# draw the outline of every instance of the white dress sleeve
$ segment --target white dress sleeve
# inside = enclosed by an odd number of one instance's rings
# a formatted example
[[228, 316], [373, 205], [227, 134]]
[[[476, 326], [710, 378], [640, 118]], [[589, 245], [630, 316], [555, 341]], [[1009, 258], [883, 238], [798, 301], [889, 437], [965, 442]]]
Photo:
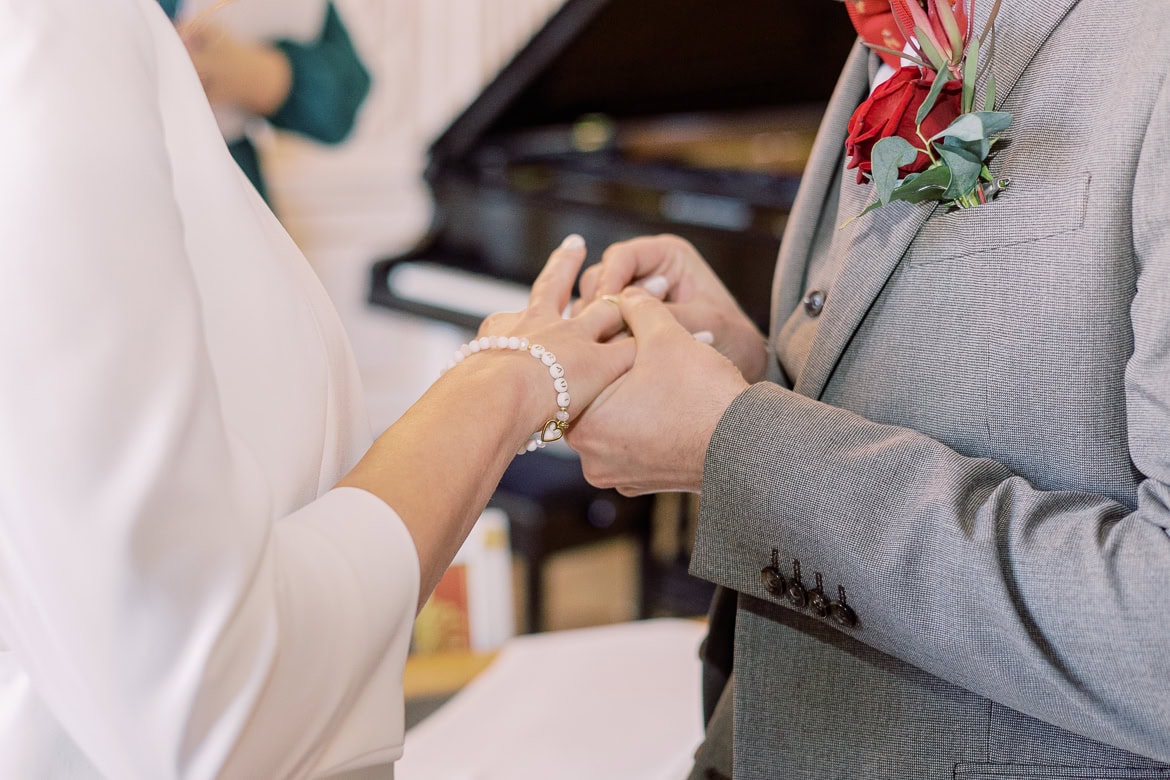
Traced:
[[[160, 82], [159, 56], [169, 45], [165, 19], [152, 0], [0, 0], [0, 648], [14, 655], [43, 703], [96, 770], [108, 778], [305, 778], [397, 758], [402, 740], [402, 671], [418, 592], [418, 564], [409, 534], [390, 507], [356, 488], [320, 492], [315, 480], [301, 509], [285, 513], [276, 497], [284, 489], [255, 447], [227, 423], [224, 368], [213, 361], [207, 344], [208, 318], [235, 316], [246, 328], [248, 312], [213, 312], [195, 278], [175, 189], [158, 95], [171, 88], [198, 90], [193, 73], [179, 86]], [[308, 427], [318, 410], [299, 410]]]

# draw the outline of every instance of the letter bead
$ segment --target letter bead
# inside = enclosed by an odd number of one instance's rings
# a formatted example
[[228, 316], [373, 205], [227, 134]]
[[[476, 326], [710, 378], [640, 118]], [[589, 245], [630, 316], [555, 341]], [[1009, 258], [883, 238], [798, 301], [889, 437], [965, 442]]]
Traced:
[[461, 346], [453, 355], [453, 359], [446, 364], [440, 373], [445, 373], [475, 353], [491, 350], [526, 351], [546, 366], [553, 381], [558, 411], [516, 451], [518, 455], [544, 448], [547, 443], [562, 439], [570, 418], [568, 410], [571, 400], [564, 367], [557, 361], [555, 354], [538, 344], [530, 344], [528, 338], [499, 336], [483, 336]]

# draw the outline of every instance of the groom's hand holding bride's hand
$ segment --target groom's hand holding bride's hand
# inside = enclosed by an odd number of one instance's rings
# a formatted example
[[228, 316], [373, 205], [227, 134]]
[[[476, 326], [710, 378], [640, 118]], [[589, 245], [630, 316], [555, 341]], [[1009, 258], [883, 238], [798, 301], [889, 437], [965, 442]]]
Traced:
[[601, 393], [585, 413], [578, 417], [566, 436], [571, 446], [580, 454], [585, 477], [598, 487], [614, 487], [627, 496], [662, 491], [700, 491], [705, 453], [713, 431], [728, 405], [749, 385], [732, 361], [697, 339], [674, 317], [668, 306], [637, 286], [626, 289], [616, 301], [638, 349], [632, 368]]
[[689, 242], [673, 234], [637, 238], [609, 246], [599, 263], [587, 269], [580, 279], [580, 308], [605, 295], [616, 295], [630, 285], [638, 285], [666, 303], [671, 313], [692, 334], [704, 332], [710, 333], [712, 346], [732, 360], [749, 383], [764, 378], [766, 359], [766, 344], [763, 336], [699, 253]]
[[[575, 317], [566, 318], [561, 315], [569, 305], [574, 284], [586, 256], [585, 242], [579, 236], [571, 235], [554, 251], [533, 285], [528, 307], [522, 311], [491, 314], [479, 327], [479, 336], [514, 336], [528, 338], [531, 344], [539, 344], [547, 348], [563, 366], [571, 398], [570, 425], [606, 387], [628, 370], [633, 361], [635, 348], [633, 343], [609, 342], [622, 329], [622, 320], [612, 304], [599, 299], [581, 308]], [[517, 370], [511, 375], [527, 386], [525, 396], [532, 399], [515, 412], [519, 417], [536, 412], [541, 422], [549, 418], [556, 409], [552, 380], [546, 367], [518, 353], [510, 360]], [[502, 359], [510, 357], [506, 352], [496, 356]]]

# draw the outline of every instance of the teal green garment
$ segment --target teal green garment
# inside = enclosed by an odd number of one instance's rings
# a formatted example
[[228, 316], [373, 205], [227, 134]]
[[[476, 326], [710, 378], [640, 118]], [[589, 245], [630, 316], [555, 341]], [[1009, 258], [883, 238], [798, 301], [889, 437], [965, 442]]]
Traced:
[[[352, 130], [357, 113], [370, 88], [370, 78], [334, 5], [329, 2], [321, 34], [317, 40], [307, 43], [284, 40], [271, 42], [289, 59], [292, 77], [289, 93], [283, 105], [265, 119], [276, 127], [300, 134], [322, 143], [337, 144], [344, 140]], [[246, 136], [229, 141], [229, 151], [261, 195], [268, 199], [256, 149]], [[172, 20], [176, 16], [181, 0], [157, 0]]]
[[259, 156], [255, 147], [245, 135], [228, 143], [228, 150], [246, 176], [252, 183], [262, 198], [267, 202], [268, 196], [266, 185], [260, 166]]

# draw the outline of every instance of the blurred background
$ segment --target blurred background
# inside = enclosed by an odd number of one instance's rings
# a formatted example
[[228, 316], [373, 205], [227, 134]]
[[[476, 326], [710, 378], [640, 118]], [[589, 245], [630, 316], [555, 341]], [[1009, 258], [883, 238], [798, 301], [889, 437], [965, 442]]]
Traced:
[[[465, 329], [367, 304], [372, 261], [405, 253], [423, 237], [433, 217], [431, 194], [423, 179], [427, 148], [559, 6], [562, 0], [336, 0], [336, 5], [371, 76], [371, 87], [350, 137], [338, 146], [326, 146], [288, 132], [263, 133], [261, 146], [273, 206], [320, 276], [340, 312], [355, 349], [369, 401], [371, 421], [377, 431], [389, 426], [430, 384], [453, 349], [469, 338]], [[513, 617], [515, 630], [572, 628], [628, 620], [636, 616], [638, 551], [634, 539], [615, 535], [550, 558], [540, 578], [547, 594], [540, 622], [526, 617], [526, 560], [517, 555], [508, 584], [514, 603], [503, 615]], [[433, 626], [422, 642], [429, 649], [450, 649], [464, 637], [458, 629], [444, 634]], [[501, 635], [497, 628], [489, 631], [488, 644]], [[500, 587], [490, 580], [480, 587]]]
[[[296, 240], [335, 303], [353, 345], [375, 431], [386, 429], [422, 394], [487, 312], [520, 308], [548, 253], [570, 232], [584, 235], [592, 263], [611, 242], [662, 231], [680, 234], [695, 244], [756, 323], [766, 330], [774, 261], [818, 123], [855, 34], [840, 3], [810, 0], [219, 0], [158, 0], [179, 27], [233, 154]], [[515, 460], [468, 540], [417, 620], [405, 679], [410, 750], [398, 769], [402, 778], [503, 777], [564, 777], [684, 777], [701, 734], [697, 648], [712, 587], [687, 573], [697, 511], [696, 497], [670, 494], [629, 499], [587, 485], [573, 452], [560, 443]]]
[[[421, 394], [486, 312], [522, 306], [526, 286], [565, 234], [582, 233], [594, 262], [608, 243], [642, 234], [675, 231], [695, 243], [761, 327], [766, 327], [772, 264], [820, 117], [854, 34], [840, 4], [814, 0], [739, 0], [730, 6], [705, 0], [332, 0], [233, 0], [158, 0], [178, 22], [211, 100], [228, 92], [220, 70], [228, 60], [255, 70], [238, 91], [255, 92], [274, 52], [292, 62], [292, 92], [248, 96], [259, 107], [215, 106], [233, 153], [254, 154], [267, 198], [320, 277], [342, 317], [362, 372], [373, 427], [383, 431]], [[490, 650], [516, 633], [593, 626], [649, 617], [703, 615], [712, 588], [685, 573], [697, 507], [693, 497], [673, 495], [632, 499], [588, 487], [570, 450], [559, 444], [517, 461], [505, 476], [489, 512], [417, 625], [417, 651]]]

